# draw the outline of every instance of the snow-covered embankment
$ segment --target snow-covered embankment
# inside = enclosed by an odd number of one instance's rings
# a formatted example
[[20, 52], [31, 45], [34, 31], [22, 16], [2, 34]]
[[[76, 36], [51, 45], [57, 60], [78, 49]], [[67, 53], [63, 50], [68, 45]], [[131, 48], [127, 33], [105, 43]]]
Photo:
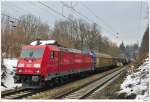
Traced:
[[[1, 82], [5, 85], [3, 87], [1, 84], [1, 91], [8, 90], [8, 89], [12, 89], [17, 86], [21, 86], [21, 84], [15, 84], [14, 81], [13, 77], [15, 72], [15, 69], [12, 67], [16, 67], [17, 63], [17, 59], [4, 59], [4, 64], [6, 67], [6, 77], [2, 79], [1, 78]], [[1, 74], [5, 73], [4, 72], [4, 70], [1, 70]]]
[[119, 94], [124, 93], [126, 93], [127, 96], [131, 96], [129, 95], [134, 94], [136, 96], [135, 99], [146, 100], [148, 100], [149, 96], [149, 91], [148, 93], [149, 89], [149, 59], [147, 58], [141, 66], [135, 70], [136, 71], [128, 75], [127, 76], [124, 81], [121, 85], [121, 92], [120, 90]]

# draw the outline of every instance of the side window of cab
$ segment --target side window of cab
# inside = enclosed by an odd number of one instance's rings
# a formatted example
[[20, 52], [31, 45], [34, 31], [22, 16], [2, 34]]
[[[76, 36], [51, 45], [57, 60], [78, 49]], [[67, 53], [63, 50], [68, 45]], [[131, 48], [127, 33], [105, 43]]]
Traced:
[[50, 54], [50, 59], [54, 59], [54, 51], [51, 51]]

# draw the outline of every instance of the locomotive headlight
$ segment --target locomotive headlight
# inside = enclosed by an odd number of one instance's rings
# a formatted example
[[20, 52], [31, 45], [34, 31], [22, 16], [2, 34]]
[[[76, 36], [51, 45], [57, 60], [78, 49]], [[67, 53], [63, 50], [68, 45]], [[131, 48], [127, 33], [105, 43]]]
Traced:
[[21, 68], [20, 70], [19, 68], [18, 72], [22, 72]]
[[24, 67], [24, 64], [18, 64], [18, 67]]
[[39, 73], [40, 73], [40, 70], [37, 70], [34, 72]]
[[40, 68], [40, 64], [34, 64], [35, 69], [36, 68]]

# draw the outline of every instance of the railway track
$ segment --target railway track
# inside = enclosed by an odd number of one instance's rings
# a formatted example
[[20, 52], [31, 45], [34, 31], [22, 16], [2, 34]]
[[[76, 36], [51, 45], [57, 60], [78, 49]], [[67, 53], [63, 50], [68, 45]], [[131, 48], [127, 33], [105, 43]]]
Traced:
[[113, 80], [120, 75], [118, 74], [125, 68], [119, 69], [121, 68], [117, 68], [101, 73], [99, 73], [83, 79], [68, 83], [64, 85], [56, 87], [49, 89], [43, 89], [35, 90], [22, 88], [8, 92], [2, 92], [1, 97], [1, 98], [6, 99], [83, 99], [87, 97], [100, 87], [103, 87], [104, 84], [104, 87], [107, 83]]
[[18, 96], [22, 94], [19, 94], [20, 93], [28, 91], [29, 89], [21, 87], [20, 87], [16, 89], [9, 90], [2, 92], [1, 97], [7, 99], [11, 99], [15, 98], [15, 95], [17, 99], [17, 94]]
[[107, 86], [107, 84], [111, 82], [117, 78], [118, 78], [122, 70], [123, 71], [124, 69], [124, 68], [117, 71], [114, 71], [114, 73], [107, 75], [109, 74], [104, 75], [106, 76], [97, 80], [95, 80], [95, 82], [88, 84], [84, 85], [84, 88], [83, 86], [73, 90], [71, 90], [67, 92], [60, 94], [59, 95], [54, 97], [56, 99], [84, 99], [92, 94], [97, 90], [100, 88], [101, 89]]
[[[101, 82], [101, 78], [102, 79], [106, 78], [106, 76], [109, 76], [108, 80], [109, 78], [109, 80], [106, 81], [108, 82], [112, 81], [110, 80], [110, 77], [112, 78], [112, 76], [110, 76], [109, 77], [110, 73], [112, 75], [111, 73], [113, 73], [117, 71], [117, 73], [116, 72], [114, 76], [113, 76], [113, 80], [117, 77], [119, 76], [118, 74], [115, 78], [116, 73], [117, 74], [123, 70], [125, 69], [123, 67], [120, 71], [119, 69], [121, 68], [116, 68], [111, 70], [105, 72], [99, 73], [95, 75], [93, 75], [89, 77], [73, 82], [69, 83], [59, 87], [53, 88], [55, 89], [50, 89], [46, 91], [38, 93], [39, 94], [35, 94], [31, 96], [27, 97], [27, 99], [56, 99], [69, 98], [69, 99], [73, 98], [78, 99], [87, 97], [89, 95], [82, 97], [71, 97], [69, 96], [75, 93], [75, 92], [78, 93], [76, 92], [77, 90], [80, 94], [81, 93], [83, 92], [81, 91], [80, 92], [78, 90], [82, 90], [80, 89], [85, 90], [89, 90], [89, 91], [85, 93], [90, 93], [90, 94], [94, 91], [101, 86], [102, 84], [99, 86], [98, 84], [97, 86], [96, 84], [91, 86], [91, 84], [97, 82], [97, 84], [100, 83], [98, 82], [103, 83], [103, 86], [104, 85], [108, 84], [104, 82], [106, 82], [105, 80], [102, 82]], [[97, 87], [97, 88], [93, 89], [95, 86], [96, 85]], [[88, 88], [84, 88], [86, 87], [88, 86]], [[85, 94], [84, 91], [83, 94]], [[90, 88], [89, 86], [90, 85]]]
[[8, 92], [2, 93], [1, 97], [4, 99], [19, 99], [25, 97], [34, 93], [35, 91], [32, 90], [27, 88], [22, 88], [18, 90], [15, 89], [10, 92]]
[[22, 87], [18, 87], [13, 89], [2, 91], [1, 93], [1, 97], [7, 96], [8, 95], [12, 93], [12, 94], [18, 91], [20, 91], [26, 89]]
[[18, 89], [12, 89], [14, 90], [2, 92], [1, 97], [1, 98], [6, 99], [19, 99], [24, 98], [31, 95], [35, 94], [39, 92], [41, 92], [47, 89], [34, 90], [29, 88], [24, 88], [22, 87]]

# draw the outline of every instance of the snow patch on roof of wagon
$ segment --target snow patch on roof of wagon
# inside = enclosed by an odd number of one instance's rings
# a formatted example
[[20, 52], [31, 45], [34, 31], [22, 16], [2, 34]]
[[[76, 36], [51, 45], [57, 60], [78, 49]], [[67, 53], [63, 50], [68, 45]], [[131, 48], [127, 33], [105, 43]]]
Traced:
[[[40, 40], [40, 44], [38, 45], [44, 45], [53, 44], [57, 42], [54, 40]], [[32, 41], [34, 42], [30, 43], [30, 45], [37, 45], [37, 41]]]

